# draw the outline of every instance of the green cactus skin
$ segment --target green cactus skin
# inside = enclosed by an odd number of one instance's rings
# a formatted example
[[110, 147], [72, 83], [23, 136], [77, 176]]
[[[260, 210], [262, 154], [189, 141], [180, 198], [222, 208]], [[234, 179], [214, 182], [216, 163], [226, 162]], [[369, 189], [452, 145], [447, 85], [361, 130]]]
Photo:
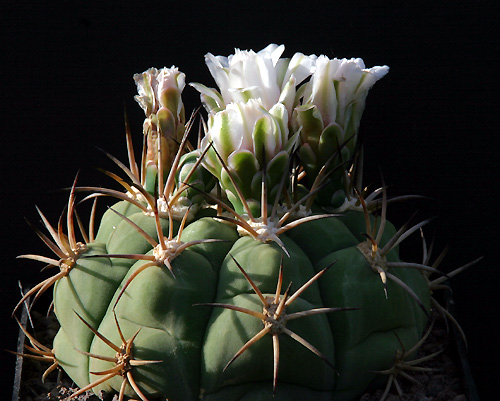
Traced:
[[[426, 222], [397, 230], [386, 218], [388, 201], [384, 187], [367, 196], [361, 185], [362, 152], [355, 137], [368, 89], [389, 70], [387, 66], [365, 69], [361, 59], [341, 60], [303, 55], [277, 63], [284, 46], [271, 45], [258, 54], [243, 52], [246, 62], [260, 67], [247, 69], [251, 75], [259, 70], [263, 77], [252, 76], [248, 88], [240, 88], [240, 63], [230, 66], [228, 58], [206, 58], [212, 72], [223, 86], [221, 93], [196, 83], [209, 114], [204, 137], [198, 139], [198, 149], [187, 142], [194, 118], [186, 123], [181, 97], [186, 77], [175, 68], [151, 69], [134, 77], [140, 92], [136, 99], [145, 111], [143, 160], [139, 169], [133, 153], [131, 133], [127, 131], [130, 168], [108, 155], [125, 173], [126, 179], [107, 171], [126, 191], [73, 185], [67, 208], [67, 234], [63, 233], [63, 219], [55, 229], [39, 212], [50, 235], [36, 232], [60, 260], [36, 255], [22, 255], [60, 268], [60, 272], [31, 289], [16, 306], [16, 311], [31, 294], [36, 299], [53, 284], [54, 311], [61, 326], [48, 359], [60, 366], [80, 388], [70, 399], [87, 390], [111, 392], [143, 401], [308, 401], [354, 401], [370, 387], [379, 386], [383, 372], [394, 367], [396, 352], [418, 349], [429, 317], [432, 284], [425, 273], [437, 271], [429, 266], [401, 264], [398, 243]], [[103, 215], [96, 235], [84, 235], [85, 246], [76, 239], [75, 199], [77, 191], [93, 192], [86, 198], [113, 196], [119, 199]], [[256, 82], [267, 82], [276, 75], [276, 98], [265, 107]], [[231, 86], [230, 72], [238, 77], [236, 89]], [[230, 96], [254, 96], [242, 102]], [[326, 68], [313, 70], [314, 62]], [[295, 87], [309, 76], [309, 83]], [[335, 209], [344, 211], [338, 215], [329, 213]]]
[[[104, 337], [117, 345], [122, 344], [114, 314], [126, 340], [139, 331], [133, 343], [134, 359], [163, 362], [133, 368], [134, 381], [148, 399], [191, 400], [301, 400], [308, 399], [353, 400], [378, 379], [376, 372], [391, 367], [399, 344], [395, 332], [408, 350], [419, 341], [428, 318], [414, 299], [398, 285], [388, 281], [386, 298], [381, 280], [357, 246], [363, 241], [364, 217], [362, 212], [348, 212], [341, 216], [310, 221], [299, 225], [279, 237], [291, 257], [284, 256], [281, 248], [274, 242], [263, 243], [248, 236], [240, 236], [234, 226], [210, 217], [195, 219], [184, 228], [181, 239], [185, 242], [206, 239], [219, 239], [225, 242], [201, 243], [188, 248], [172, 261], [172, 273], [164, 266], [153, 266], [145, 269], [132, 280], [116, 303], [117, 298], [128, 278], [147, 261], [110, 257], [86, 257], [90, 255], [152, 253], [152, 246], [122, 217], [110, 210], [105, 213], [96, 239], [66, 277], [58, 281], [54, 289], [55, 310], [62, 327], [54, 342], [54, 352], [60, 364], [79, 386], [83, 387], [100, 377], [89, 372], [102, 372], [112, 368], [115, 364], [82, 354], [78, 351], [112, 358], [116, 352], [94, 334], [77, 316], [76, 312]], [[269, 335], [256, 342], [228, 367], [223, 369], [239, 349], [263, 327], [262, 320], [230, 309], [197, 305], [211, 303], [226, 303], [257, 311], [263, 310], [258, 297], [235, 263], [239, 263], [264, 295], [274, 296], [282, 257], [284, 287], [292, 281], [291, 294], [323, 268], [335, 262], [325, 274], [309, 286], [287, 309], [288, 313], [323, 307], [356, 307], [361, 309], [309, 316], [290, 321], [287, 327], [318, 349], [335, 366], [335, 371], [311, 351], [288, 336], [281, 333], [278, 384], [273, 399], [273, 345]], [[424, 276], [416, 270], [402, 268], [390, 270], [412, 288], [426, 308], [430, 310], [430, 292]], [[121, 200], [113, 207], [156, 238], [154, 218]], [[119, 391], [123, 378], [116, 376], [95, 387], [93, 391]], [[387, 222], [381, 246], [397, 231]], [[390, 262], [399, 260], [396, 246], [386, 257]], [[168, 220], [160, 218], [164, 235], [170, 230]], [[124, 393], [131, 397], [137, 397], [130, 386]]]

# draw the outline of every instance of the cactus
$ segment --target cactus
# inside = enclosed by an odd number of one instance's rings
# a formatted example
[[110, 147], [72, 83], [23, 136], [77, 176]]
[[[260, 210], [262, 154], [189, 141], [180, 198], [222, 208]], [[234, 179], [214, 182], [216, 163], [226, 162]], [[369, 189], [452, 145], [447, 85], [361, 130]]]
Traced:
[[[176, 68], [150, 69], [134, 77], [140, 94], [135, 98], [146, 113], [142, 160], [139, 168], [132, 149], [132, 133], [127, 129], [129, 168], [108, 154], [122, 172], [105, 172], [121, 186], [119, 190], [72, 185], [64, 218], [55, 227], [39, 212], [48, 234], [36, 231], [56, 256], [22, 255], [60, 269], [56, 274], [31, 289], [16, 306], [16, 310], [30, 297], [36, 300], [53, 286], [54, 311], [61, 326], [51, 350], [37, 343], [35, 350], [67, 373], [81, 389], [70, 399], [87, 390], [113, 392], [143, 400], [356, 400], [367, 388], [384, 385], [384, 373], [395, 381], [394, 356], [400, 365], [412, 359], [425, 334], [431, 307], [440, 308], [432, 297], [433, 284], [428, 275], [439, 272], [426, 255], [422, 264], [403, 262], [399, 257], [399, 245], [406, 237], [422, 228], [429, 220], [396, 229], [386, 218], [389, 200], [384, 185], [370, 194], [362, 186], [362, 150], [358, 138], [358, 129], [368, 89], [389, 71], [387, 66], [366, 69], [361, 59], [342, 60], [296, 54], [290, 59], [281, 58], [283, 46], [271, 45], [257, 53], [238, 50], [229, 58], [207, 54], [206, 62], [220, 90], [194, 83], [208, 114], [195, 147], [190, 142], [198, 113], [186, 121], [181, 97], [186, 77]], [[75, 212], [76, 196], [86, 192], [85, 200], [115, 199], [97, 226], [94, 208], [88, 233]]]

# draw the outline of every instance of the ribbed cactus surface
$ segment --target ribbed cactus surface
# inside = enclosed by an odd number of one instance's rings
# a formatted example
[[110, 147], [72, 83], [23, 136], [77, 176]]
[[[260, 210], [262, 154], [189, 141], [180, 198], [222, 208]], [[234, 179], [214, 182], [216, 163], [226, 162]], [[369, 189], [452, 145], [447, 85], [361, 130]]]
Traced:
[[[151, 69], [134, 77], [140, 94], [135, 97], [146, 113], [143, 156], [138, 164], [130, 145], [128, 167], [115, 159], [119, 172], [106, 172], [120, 184], [120, 190], [73, 185], [66, 212], [67, 224], [52, 225], [41, 215], [49, 234], [39, 234], [58, 257], [23, 255], [59, 267], [59, 272], [27, 293], [37, 298], [53, 284], [54, 310], [60, 325], [49, 360], [68, 374], [83, 391], [91, 389], [97, 394], [102, 390], [141, 400], [252, 400], [354, 400], [370, 387], [383, 386], [398, 356], [411, 349], [410, 360], [424, 333], [433, 301], [428, 275], [436, 270], [424, 264], [402, 262], [399, 257], [399, 244], [427, 222], [395, 228], [386, 218], [389, 206], [385, 186], [370, 193], [361, 185], [362, 157], [358, 129], [368, 89], [389, 70], [386, 66], [366, 69], [361, 59], [331, 59], [297, 53], [291, 58], [282, 58], [283, 46], [271, 45], [259, 52], [237, 50], [230, 58], [208, 54], [205, 59], [219, 90], [195, 83], [208, 115], [199, 126], [196, 112], [186, 123], [181, 95], [186, 77], [177, 68]], [[98, 224], [93, 212], [90, 231], [78, 239], [75, 200], [82, 193], [87, 201], [114, 198]], [[127, 131], [129, 146], [134, 136]]]
[[[60, 364], [81, 388], [100, 377], [89, 372], [110, 371], [117, 362], [92, 357], [81, 352], [113, 358], [117, 352], [87, 327], [80, 317], [115, 345], [121, 346], [120, 329], [126, 340], [139, 332], [133, 341], [133, 359], [162, 362], [132, 368], [135, 383], [147, 397], [158, 395], [173, 400], [197, 400], [202, 393], [207, 400], [239, 400], [244, 394], [249, 400], [273, 399], [273, 389], [275, 352], [279, 352], [276, 399], [351, 399], [361, 393], [378, 375], [374, 372], [390, 366], [399, 347], [398, 336], [408, 349], [419, 341], [426, 322], [426, 315], [414, 299], [396, 283], [389, 281], [385, 293], [383, 283], [360, 248], [368, 245], [359, 235], [365, 230], [363, 212], [358, 212], [304, 223], [279, 236], [289, 256], [274, 242], [262, 242], [249, 236], [240, 236], [233, 226], [210, 217], [196, 219], [185, 227], [180, 237], [183, 244], [212, 238], [225, 242], [201, 243], [188, 247], [170, 262], [171, 269], [142, 260], [107, 257], [86, 258], [91, 255], [116, 254], [154, 255], [154, 249], [124, 217], [120, 222], [110, 210], [103, 218], [115, 227], [110, 232], [98, 233], [96, 242], [91, 243], [68, 274], [57, 282], [54, 293], [55, 309], [61, 328], [54, 342], [55, 355]], [[394, 269], [394, 275], [408, 285], [429, 309], [429, 288], [421, 272], [410, 269]], [[116, 209], [128, 209], [127, 217], [158, 242], [154, 217], [146, 216], [123, 201], [116, 205]], [[226, 369], [227, 364], [245, 344], [269, 325], [271, 329], [249, 347]], [[120, 389], [122, 377], [118, 376], [94, 387], [94, 391]], [[281, 319], [274, 317], [273, 305], [292, 298], [304, 284], [307, 288], [282, 309]], [[306, 312], [323, 308], [357, 308], [316, 314]], [[399, 261], [397, 249], [393, 249], [382, 259], [394, 262]], [[388, 224], [380, 245], [384, 245], [395, 232]], [[249, 310], [252, 314], [235, 309], [205, 305], [219, 303]], [[161, 220], [164, 236], [169, 232], [168, 220]], [[128, 389], [126, 393], [132, 397], [135, 391]], [[302, 311], [306, 316], [293, 316]]]

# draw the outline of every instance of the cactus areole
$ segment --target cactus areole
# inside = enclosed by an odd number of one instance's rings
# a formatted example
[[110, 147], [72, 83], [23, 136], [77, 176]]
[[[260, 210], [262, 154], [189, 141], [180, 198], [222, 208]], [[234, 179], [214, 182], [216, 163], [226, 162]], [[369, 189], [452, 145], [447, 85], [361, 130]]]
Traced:
[[[386, 218], [389, 202], [384, 185], [370, 193], [361, 185], [362, 153], [358, 138], [358, 129], [368, 90], [388, 72], [388, 66], [365, 68], [362, 59], [337, 59], [297, 53], [290, 58], [281, 58], [284, 47], [273, 44], [258, 52], [237, 50], [229, 57], [206, 55], [206, 63], [219, 89], [196, 83], [190, 84], [200, 93], [205, 112], [199, 112], [186, 119], [182, 97], [186, 76], [176, 68], [150, 69], [134, 76], [139, 93], [135, 98], [145, 112], [142, 159], [136, 159], [132, 150], [133, 135], [128, 129], [129, 167], [110, 156], [118, 172], [105, 172], [115, 180], [117, 189], [79, 186], [75, 179], [62, 222], [53, 226], [40, 212], [46, 231], [36, 230], [56, 256], [21, 255], [51, 265], [57, 273], [33, 288], [18, 304], [16, 311], [29, 296], [34, 300], [53, 287], [54, 311], [61, 326], [50, 350], [43, 355], [52, 362], [51, 369], [62, 368], [81, 390], [70, 398], [88, 390], [120, 393], [120, 399], [187, 401], [354, 400], [370, 388], [384, 386], [397, 354], [414, 348], [424, 335], [432, 302], [429, 275], [436, 270], [427, 263], [405, 263], [399, 259], [399, 244], [428, 221], [395, 228]], [[89, 202], [111, 199], [110, 206], [100, 219], [92, 211], [89, 230], [75, 212], [76, 198]]]

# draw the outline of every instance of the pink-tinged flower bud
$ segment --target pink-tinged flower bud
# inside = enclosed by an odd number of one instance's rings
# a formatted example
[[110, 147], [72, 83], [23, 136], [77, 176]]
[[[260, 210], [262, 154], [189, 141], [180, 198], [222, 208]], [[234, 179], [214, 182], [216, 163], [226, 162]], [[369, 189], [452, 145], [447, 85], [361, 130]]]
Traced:
[[134, 79], [136, 83], [139, 95], [134, 97], [144, 111], [146, 116], [143, 126], [143, 130], [147, 143], [146, 166], [147, 171], [146, 186], [148, 191], [153, 192], [157, 181], [158, 172], [162, 169], [162, 178], [166, 179], [185, 129], [185, 121], [184, 108], [181, 97], [182, 92], [185, 86], [185, 74], [179, 71], [176, 67], [164, 68], [159, 70], [155, 68], [151, 68], [141, 74], [135, 74]]

